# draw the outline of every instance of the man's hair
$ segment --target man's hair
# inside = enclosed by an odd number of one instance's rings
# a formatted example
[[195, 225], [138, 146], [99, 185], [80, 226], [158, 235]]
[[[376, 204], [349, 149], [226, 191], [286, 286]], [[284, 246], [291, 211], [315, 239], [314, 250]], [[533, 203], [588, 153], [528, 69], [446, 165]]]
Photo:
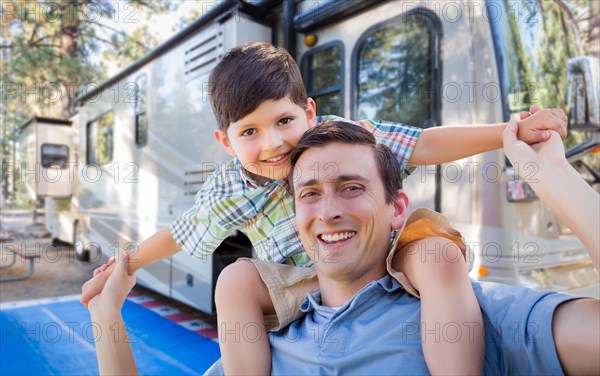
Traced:
[[209, 77], [209, 96], [211, 105], [218, 122], [219, 129], [225, 132], [231, 123], [239, 120], [252, 112], [262, 103], [267, 100], [278, 100], [287, 97], [294, 103], [306, 109], [308, 99], [299, 68], [293, 58], [285, 49], [279, 48], [267, 43], [258, 43], [254, 42], [241, 45], [230, 49], [219, 63], [212, 70]]
[[[295, 166], [299, 158], [306, 150], [316, 147], [323, 147], [329, 144], [338, 143], [356, 145], [365, 145], [370, 147], [376, 160], [379, 173], [385, 189], [385, 199], [388, 204], [399, 197], [398, 190], [402, 188], [402, 171], [392, 151], [385, 145], [376, 141], [375, 137], [368, 131], [358, 125], [346, 122], [338, 121], [331, 121], [316, 126], [306, 131], [296, 147], [292, 152], [290, 157], [291, 161], [291, 168], [290, 179], [293, 179]], [[293, 191], [293, 181], [292, 180], [289, 185]]]

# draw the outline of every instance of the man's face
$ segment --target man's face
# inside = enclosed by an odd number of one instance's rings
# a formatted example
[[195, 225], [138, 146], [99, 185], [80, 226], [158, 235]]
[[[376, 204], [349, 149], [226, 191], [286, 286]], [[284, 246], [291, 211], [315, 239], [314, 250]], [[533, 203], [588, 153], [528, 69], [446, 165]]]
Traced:
[[309, 149], [302, 154], [295, 167], [293, 180], [296, 217], [302, 242], [308, 254], [316, 265], [318, 272], [336, 280], [364, 280], [368, 282], [385, 275], [385, 260], [389, 247], [391, 230], [401, 228], [405, 219], [408, 202], [406, 195], [401, 191], [400, 198], [388, 204], [385, 201], [385, 190], [377, 166], [373, 150], [369, 146], [333, 143], [322, 147], [316, 147]]
[[215, 136], [229, 154], [233, 156], [237, 156], [244, 167], [260, 184], [270, 179], [286, 179], [290, 171], [290, 154], [306, 131], [316, 124], [315, 102], [310, 98], [306, 109], [294, 103], [288, 97], [274, 101], [265, 101], [254, 111], [243, 118], [231, 124], [226, 133], [219, 130], [215, 131]]

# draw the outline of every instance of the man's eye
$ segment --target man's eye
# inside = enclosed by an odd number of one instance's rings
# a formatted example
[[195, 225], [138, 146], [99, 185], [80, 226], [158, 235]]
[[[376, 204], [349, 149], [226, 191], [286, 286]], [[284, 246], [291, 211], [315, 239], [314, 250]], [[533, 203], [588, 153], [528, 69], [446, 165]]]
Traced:
[[303, 193], [299, 196], [302, 198], [306, 198], [316, 196], [316, 192], [312, 191], [307, 192]]
[[278, 124], [281, 125], [286, 125], [290, 124], [293, 120], [294, 119], [287, 117], [289, 118], [283, 118], [278, 121]]
[[241, 136], [250, 136], [254, 135], [257, 131], [256, 129], [252, 128], [244, 130], [241, 134]]
[[360, 191], [364, 188], [362, 186], [352, 185], [353, 186], [348, 186], [343, 189], [344, 192], [353, 192]]

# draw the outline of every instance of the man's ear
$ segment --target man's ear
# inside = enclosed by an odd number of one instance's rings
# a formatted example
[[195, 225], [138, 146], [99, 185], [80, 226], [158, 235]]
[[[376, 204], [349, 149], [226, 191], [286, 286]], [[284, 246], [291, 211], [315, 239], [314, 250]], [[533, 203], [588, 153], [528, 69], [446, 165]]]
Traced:
[[409, 199], [403, 189], [398, 190], [399, 195], [392, 203], [394, 207], [394, 213], [392, 221], [392, 229], [396, 230], [401, 229], [407, 219], [408, 213]]
[[230, 141], [226, 133], [219, 129], [218, 129], [214, 131], [214, 135], [216, 139], [222, 146], [226, 152], [230, 155], [234, 157], [237, 155], [231, 145]]
[[307, 101], [306, 114], [309, 128], [311, 128], [315, 126], [317, 122], [316, 107], [316, 103], [313, 99], [309, 97]]

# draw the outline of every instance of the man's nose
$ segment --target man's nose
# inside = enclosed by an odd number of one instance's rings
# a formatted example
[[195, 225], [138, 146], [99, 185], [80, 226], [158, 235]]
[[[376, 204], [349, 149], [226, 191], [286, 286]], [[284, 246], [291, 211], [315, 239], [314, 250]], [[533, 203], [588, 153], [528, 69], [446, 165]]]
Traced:
[[319, 220], [323, 223], [332, 224], [337, 222], [341, 220], [343, 215], [342, 208], [339, 202], [336, 198], [334, 194], [324, 194], [325, 197], [321, 200], [320, 210], [319, 215]]

